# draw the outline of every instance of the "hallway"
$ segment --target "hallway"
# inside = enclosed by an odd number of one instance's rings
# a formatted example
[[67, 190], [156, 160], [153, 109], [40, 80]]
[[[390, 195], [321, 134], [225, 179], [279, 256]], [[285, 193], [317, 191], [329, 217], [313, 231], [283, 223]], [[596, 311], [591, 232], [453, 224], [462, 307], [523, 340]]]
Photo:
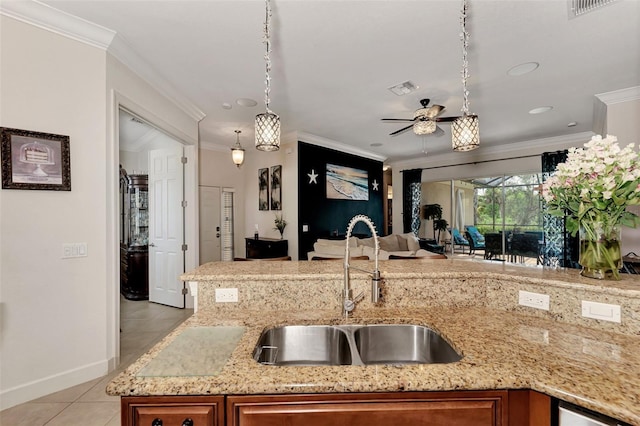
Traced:
[[178, 309], [145, 301], [130, 301], [121, 297], [121, 363], [115, 371], [108, 375], [37, 399], [5, 410], [0, 413], [0, 425], [5, 426], [76, 426], [120, 426], [120, 398], [107, 395], [105, 389], [107, 383], [192, 314], [193, 309]]

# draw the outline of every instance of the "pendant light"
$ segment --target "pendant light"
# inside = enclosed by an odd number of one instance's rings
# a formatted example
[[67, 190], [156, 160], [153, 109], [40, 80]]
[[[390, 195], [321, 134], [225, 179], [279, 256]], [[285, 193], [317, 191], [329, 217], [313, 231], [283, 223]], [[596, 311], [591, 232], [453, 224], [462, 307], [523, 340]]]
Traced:
[[270, 0], [266, 0], [266, 13], [264, 27], [264, 42], [266, 46], [265, 63], [265, 82], [266, 86], [265, 91], [265, 100], [266, 112], [256, 116], [255, 121], [255, 148], [262, 151], [278, 151], [280, 144], [280, 120], [279, 116], [271, 111], [269, 107], [270, 84], [271, 78], [270, 79], [271, 62], [270, 58], [271, 48], [270, 40], [271, 22], [271, 7]]
[[467, 48], [468, 46], [469, 34], [466, 29], [467, 7], [467, 0], [462, 0], [461, 16], [460, 20], [462, 28], [461, 38], [462, 42], [462, 73], [463, 99], [462, 116], [455, 120], [452, 124], [452, 147], [454, 151], [460, 151], [460, 152], [473, 150], [479, 147], [479, 123], [477, 115], [469, 114], [469, 108], [467, 84], [467, 80], [469, 76], [468, 71]]
[[238, 168], [242, 165], [244, 161], [245, 151], [240, 144], [239, 139], [240, 130], [235, 130], [236, 136], [236, 142], [235, 147], [231, 148], [232, 154], [232, 161]]

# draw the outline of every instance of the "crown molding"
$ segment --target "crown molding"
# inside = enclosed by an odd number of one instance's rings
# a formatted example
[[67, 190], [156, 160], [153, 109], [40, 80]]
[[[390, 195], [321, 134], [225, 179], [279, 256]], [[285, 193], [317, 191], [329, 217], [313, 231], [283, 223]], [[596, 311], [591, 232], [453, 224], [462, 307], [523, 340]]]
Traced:
[[13, 18], [20, 21], [46, 30], [54, 33], [101, 49], [106, 50], [111, 43], [116, 34], [114, 31], [108, 29], [83, 19], [59, 10], [35, 0], [31, 1], [4, 1], [0, 2], [0, 14]]
[[405, 170], [435, 166], [453, 165], [461, 163], [490, 160], [497, 160], [522, 155], [533, 155], [551, 150], [557, 150], [562, 146], [580, 146], [589, 140], [595, 134], [590, 131], [546, 138], [523, 141], [506, 145], [490, 146], [477, 150], [471, 151], [465, 155], [460, 153], [452, 152], [431, 157], [393, 162], [389, 164], [393, 170]]
[[196, 121], [200, 121], [207, 115], [177, 90], [163, 77], [152, 67], [126, 42], [124, 38], [116, 34], [107, 50], [111, 54], [154, 88], [166, 97], [187, 114]]
[[607, 105], [609, 105], [631, 101], [640, 100], [640, 85], [614, 91], [597, 94], [595, 96]]
[[178, 91], [159, 73], [154, 69], [120, 36], [116, 32], [91, 22], [59, 10], [35, 0], [21, 1], [0, 1], [0, 13], [20, 21], [88, 45], [107, 51], [188, 115], [196, 121], [201, 121], [206, 115], [203, 111]]
[[333, 149], [342, 152], [367, 158], [378, 161], [384, 162], [387, 158], [378, 154], [363, 150], [326, 138], [303, 132], [298, 132], [298, 140], [327, 148]]

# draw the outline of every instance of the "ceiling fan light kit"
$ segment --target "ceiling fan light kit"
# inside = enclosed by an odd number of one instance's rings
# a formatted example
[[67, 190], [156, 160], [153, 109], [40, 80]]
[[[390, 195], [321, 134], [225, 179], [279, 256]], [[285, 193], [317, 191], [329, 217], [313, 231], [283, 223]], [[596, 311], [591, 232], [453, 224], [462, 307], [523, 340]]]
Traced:
[[279, 150], [280, 144], [280, 117], [269, 109], [270, 79], [271, 62], [270, 57], [271, 49], [270, 41], [271, 19], [272, 14], [270, 0], [266, 0], [266, 13], [264, 27], [264, 42], [266, 46], [265, 63], [265, 100], [266, 112], [256, 116], [255, 121], [255, 148], [262, 151], [275, 151]]
[[469, 35], [466, 29], [467, 9], [467, 0], [462, 0], [461, 16], [460, 20], [462, 28], [461, 36], [462, 44], [462, 74], [463, 97], [462, 116], [456, 119], [452, 124], [452, 150], [461, 152], [473, 150], [479, 147], [479, 121], [477, 115], [469, 114], [468, 89], [467, 91], [468, 68], [467, 51]]
[[427, 120], [422, 121], [417, 121], [413, 126], [413, 130], [416, 135], [424, 135], [434, 133], [436, 130], [436, 125], [435, 121]]

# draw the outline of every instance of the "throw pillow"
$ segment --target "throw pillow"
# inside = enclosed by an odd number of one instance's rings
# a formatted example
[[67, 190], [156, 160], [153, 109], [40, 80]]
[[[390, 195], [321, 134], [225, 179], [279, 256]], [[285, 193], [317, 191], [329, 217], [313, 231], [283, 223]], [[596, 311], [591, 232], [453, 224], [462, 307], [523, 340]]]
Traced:
[[420, 249], [420, 246], [418, 238], [414, 234], [410, 232], [411, 233], [400, 234], [400, 236], [405, 238], [407, 242], [407, 250], [410, 251], [415, 252]]
[[398, 244], [399, 248], [399, 251], [409, 251], [408, 244], [408, 239], [403, 235], [397, 235]]
[[375, 241], [373, 237], [369, 237], [371, 238], [360, 238], [358, 241], [358, 246], [364, 246], [368, 247], [375, 248]]
[[390, 252], [393, 251], [400, 251], [397, 235], [396, 234], [392, 234], [384, 237], [379, 238], [380, 249], [383, 250]]

